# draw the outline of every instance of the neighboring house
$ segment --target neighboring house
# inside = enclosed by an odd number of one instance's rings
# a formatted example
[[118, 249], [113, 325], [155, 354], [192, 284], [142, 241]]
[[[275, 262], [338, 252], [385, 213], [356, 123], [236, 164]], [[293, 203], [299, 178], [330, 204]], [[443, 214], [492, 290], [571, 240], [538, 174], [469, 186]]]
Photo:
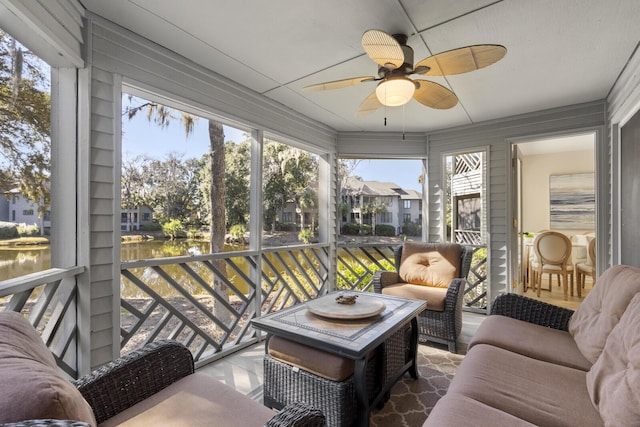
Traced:
[[9, 190], [0, 192], [0, 221], [12, 222], [18, 224], [37, 225], [42, 234], [50, 232], [51, 224], [49, 211], [46, 211], [44, 215], [40, 214], [40, 209], [42, 205], [30, 200], [23, 196], [19, 188], [16, 187]]
[[378, 207], [375, 220], [376, 225], [386, 224], [394, 226], [397, 234], [402, 234], [402, 225], [408, 222], [420, 222], [422, 218], [422, 194], [416, 191], [403, 189], [395, 183], [374, 181], [364, 181], [354, 178], [348, 178], [341, 189], [341, 201], [347, 204], [349, 212], [347, 216], [342, 218], [344, 222], [373, 225], [371, 206]]
[[140, 230], [141, 226], [153, 222], [153, 210], [148, 206], [145, 205], [129, 209], [121, 209], [121, 231], [135, 231]]

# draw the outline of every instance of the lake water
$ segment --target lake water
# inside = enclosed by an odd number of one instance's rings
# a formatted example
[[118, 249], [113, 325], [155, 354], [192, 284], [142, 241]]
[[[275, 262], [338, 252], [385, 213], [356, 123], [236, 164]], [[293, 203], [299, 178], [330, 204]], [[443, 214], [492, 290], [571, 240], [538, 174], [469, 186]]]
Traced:
[[[0, 247], [0, 281], [48, 269], [51, 264], [51, 251], [49, 245], [39, 245], [37, 246], [24, 246], [13, 248]], [[179, 240], [175, 241], [167, 241], [155, 240], [142, 242], [126, 243], [121, 244], [121, 259], [125, 261], [154, 258], [201, 254], [210, 252], [210, 244], [206, 242]], [[226, 250], [238, 250], [243, 248], [236, 246], [228, 246]]]

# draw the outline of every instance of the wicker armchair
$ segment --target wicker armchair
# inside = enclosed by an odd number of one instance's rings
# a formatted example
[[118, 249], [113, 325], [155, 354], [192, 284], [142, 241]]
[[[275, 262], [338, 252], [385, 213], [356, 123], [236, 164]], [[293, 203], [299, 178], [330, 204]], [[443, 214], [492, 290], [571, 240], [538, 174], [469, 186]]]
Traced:
[[[450, 352], [457, 353], [457, 339], [462, 329], [462, 310], [464, 291], [474, 249], [470, 247], [451, 243], [411, 243], [411, 251], [422, 248], [426, 251], [437, 251], [460, 253], [455, 261], [459, 264], [456, 265], [457, 277], [452, 280], [446, 289], [442, 311], [432, 304], [431, 309], [427, 298], [427, 308], [418, 316], [419, 332], [420, 341], [430, 341], [447, 344]], [[379, 271], [374, 274], [372, 282], [375, 292], [403, 296], [412, 296], [412, 291], [404, 289], [404, 285], [417, 286], [404, 281], [400, 274], [404, 245], [401, 245], [394, 250], [395, 263], [397, 271]], [[420, 287], [413, 287], [413, 290], [420, 289]]]
[[[75, 385], [92, 408], [98, 424], [153, 395], [178, 380], [194, 373], [194, 362], [190, 351], [180, 343], [169, 340], [161, 340], [149, 344], [118, 359], [107, 364], [86, 376], [74, 382]], [[275, 427], [294, 426], [324, 426], [325, 418], [321, 411], [302, 403], [293, 403], [286, 407], [267, 422], [265, 426]], [[67, 420], [28, 420], [0, 425], [6, 427], [26, 427], [51, 426], [86, 427], [90, 424]], [[233, 412], [233, 407], [227, 409]]]

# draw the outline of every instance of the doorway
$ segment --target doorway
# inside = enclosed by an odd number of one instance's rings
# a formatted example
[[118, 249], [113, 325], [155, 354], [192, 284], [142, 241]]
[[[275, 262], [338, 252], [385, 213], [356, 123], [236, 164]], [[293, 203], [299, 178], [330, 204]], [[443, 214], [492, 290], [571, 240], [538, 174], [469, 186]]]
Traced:
[[[574, 269], [576, 263], [590, 262], [588, 251], [589, 242], [596, 237], [596, 204], [595, 131], [576, 134], [521, 140], [512, 143], [512, 197], [513, 229], [511, 265], [513, 289], [518, 293], [537, 298], [537, 292], [532, 292], [531, 261], [534, 256], [533, 241], [536, 235], [546, 230], [559, 232], [567, 236], [572, 242], [572, 255], [569, 261]], [[543, 275], [540, 299], [558, 305], [574, 309], [579, 305], [592, 286], [592, 278], [588, 278], [579, 298], [574, 274], [569, 280], [569, 288], [573, 293], [566, 302], [557, 276]]]

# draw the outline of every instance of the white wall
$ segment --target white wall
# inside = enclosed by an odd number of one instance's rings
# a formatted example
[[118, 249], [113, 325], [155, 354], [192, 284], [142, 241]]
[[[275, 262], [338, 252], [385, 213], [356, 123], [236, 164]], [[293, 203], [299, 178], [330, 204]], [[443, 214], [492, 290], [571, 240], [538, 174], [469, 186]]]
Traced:
[[[594, 150], [577, 151], [527, 156], [522, 156], [522, 199], [523, 215], [522, 219], [523, 231], [534, 232], [545, 229], [550, 229], [550, 203], [549, 184], [551, 175], [556, 175], [595, 172]], [[568, 234], [577, 234], [592, 230], [555, 230]]]

